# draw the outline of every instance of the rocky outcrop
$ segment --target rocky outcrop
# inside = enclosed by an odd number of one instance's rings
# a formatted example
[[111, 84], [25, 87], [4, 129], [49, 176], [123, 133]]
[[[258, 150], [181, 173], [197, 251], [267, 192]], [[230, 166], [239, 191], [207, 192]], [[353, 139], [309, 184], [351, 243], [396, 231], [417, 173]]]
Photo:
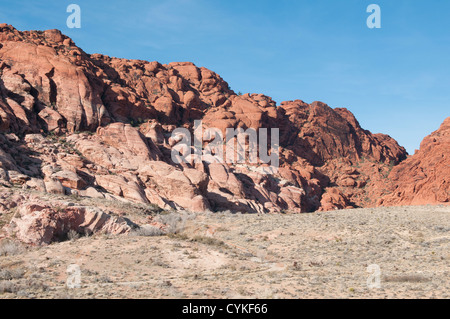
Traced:
[[450, 116], [442, 124], [439, 129], [428, 136], [423, 140], [418, 151], [413, 155], [399, 165], [393, 167], [389, 176], [390, 182], [386, 191], [387, 194], [378, 201], [378, 205], [415, 205], [448, 203], [450, 199]]
[[[165, 209], [208, 210], [230, 210], [250, 213], [291, 212], [297, 213], [353, 207], [374, 206], [391, 180], [406, 174], [406, 150], [390, 137], [382, 134], [373, 134], [363, 129], [350, 111], [342, 108], [334, 109], [321, 102], [306, 103], [299, 100], [279, 104], [263, 94], [236, 95], [218, 74], [188, 62], [180, 62], [163, 65], [157, 62], [113, 58], [99, 54], [87, 54], [57, 30], [21, 32], [6, 24], [0, 24], [0, 183], [7, 187], [30, 188], [51, 193], [130, 201], [146, 204], [153, 203]], [[202, 120], [203, 129], [216, 128], [224, 133], [227, 128], [280, 129], [280, 169], [273, 175], [263, 174], [264, 165], [247, 163], [215, 163], [210, 161], [175, 164], [170, 157], [176, 141], [170, 134], [178, 127], [194, 130], [194, 120]], [[438, 190], [436, 201], [444, 200], [448, 186], [437, 174], [427, 173], [424, 185], [414, 192], [398, 189], [402, 197], [409, 198], [409, 193], [419, 194], [425, 202], [429, 192]], [[443, 144], [431, 159], [424, 155], [409, 173], [417, 175], [422, 166], [431, 170], [431, 163], [442, 163], [437, 159], [449, 149]], [[213, 141], [205, 138], [204, 147]], [[395, 203], [386, 197], [383, 203]]]
[[57, 241], [66, 240], [70, 231], [85, 235], [92, 235], [93, 233], [118, 234], [124, 234], [129, 232], [132, 228], [121, 218], [117, 218], [113, 217], [99, 209], [88, 207], [53, 207], [41, 202], [36, 202], [32, 203], [28, 203], [18, 207], [17, 212], [8, 226], [8, 231], [24, 243], [34, 245], [45, 245]]

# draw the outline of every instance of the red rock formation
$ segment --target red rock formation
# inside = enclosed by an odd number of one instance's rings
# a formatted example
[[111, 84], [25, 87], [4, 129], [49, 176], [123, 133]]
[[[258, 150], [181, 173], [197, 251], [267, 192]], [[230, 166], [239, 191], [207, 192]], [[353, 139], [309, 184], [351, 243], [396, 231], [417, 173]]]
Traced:
[[434, 132], [423, 140], [418, 151], [413, 155], [399, 165], [394, 166], [389, 176], [390, 182], [388, 189], [388, 194], [378, 201], [378, 205], [415, 205], [448, 203], [450, 199], [450, 118], [448, 116], [438, 130]]
[[[87, 54], [57, 30], [21, 32], [8, 25], [0, 24], [0, 133], [0, 183], [8, 186], [14, 184], [43, 191], [156, 204], [166, 209], [183, 209], [202, 211], [206, 209], [264, 213], [285, 211], [299, 212], [374, 205], [380, 194], [379, 190], [391, 168], [406, 158], [406, 151], [389, 136], [371, 133], [362, 129], [352, 113], [345, 109], [333, 109], [320, 101], [309, 104], [299, 100], [281, 103], [280, 107], [269, 97], [259, 94], [236, 95], [216, 73], [188, 62], [164, 64], [156, 62], [112, 58], [98, 54]], [[171, 149], [176, 142], [170, 137], [176, 127], [193, 128], [193, 121], [201, 118], [204, 128], [214, 127], [223, 131], [227, 128], [280, 128], [280, 170], [274, 175], [263, 175], [260, 166], [247, 164], [191, 164], [175, 165], [171, 159]]]
[[113, 234], [122, 234], [130, 232], [131, 228], [122, 218], [114, 218], [98, 209], [83, 207], [52, 207], [41, 202], [27, 203], [19, 207], [18, 212], [14, 217], [8, 227], [8, 231], [15, 234], [18, 239], [27, 244], [40, 245], [50, 244], [55, 241], [66, 239], [67, 235], [71, 230], [81, 234], [92, 234], [98, 232]]

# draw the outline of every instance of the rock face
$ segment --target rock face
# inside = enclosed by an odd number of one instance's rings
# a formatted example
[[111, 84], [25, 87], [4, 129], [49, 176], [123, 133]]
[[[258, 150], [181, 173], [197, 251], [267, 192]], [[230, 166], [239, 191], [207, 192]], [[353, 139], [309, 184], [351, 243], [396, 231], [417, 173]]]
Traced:
[[[112, 58], [99, 54], [87, 54], [57, 30], [21, 32], [6, 24], [0, 24], [0, 134], [0, 183], [8, 187], [14, 185], [51, 193], [130, 201], [156, 204], [165, 209], [208, 210], [230, 210], [250, 213], [291, 212], [299, 213], [350, 207], [376, 206], [383, 185], [404, 175], [406, 152], [394, 139], [382, 134], [373, 134], [363, 129], [350, 111], [342, 108], [334, 109], [319, 101], [309, 104], [299, 100], [277, 104], [271, 98], [261, 94], [236, 95], [218, 74], [188, 62], [164, 64], [156, 62]], [[194, 120], [202, 120], [202, 129], [215, 128], [223, 132], [228, 128], [280, 129], [280, 169], [273, 175], [262, 174], [263, 165], [244, 163], [195, 163], [175, 164], [171, 158], [171, 151], [176, 142], [170, 135], [177, 128], [194, 129]], [[444, 176], [438, 171], [424, 180], [420, 192], [422, 200], [427, 202], [427, 194], [438, 186], [436, 201], [444, 201], [448, 186]], [[442, 144], [430, 164], [426, 150], [413, 174], [423, 166], [431, 169], [440, 155], [448, 156], [448, 147]], [[431, 147], [437, 143], [430, 140], [424, 147]], [[384, 203], [392, 203], [396, 200], [386, 198]]]
[[18, 208], [18, 212], [8, 226], [10, 232], [14, 233], [17, 238], [25, 243], [35, 245], [42, 245], [65, 239], [70, 231], [74, 231], [80, 234], [85, 234], [90, 235], [98, 232], [112, 234], [124, 234], [129, 232], [131, 228], [122, 218], [114, 218], [100, 210], [88, 207], [59, 207], [55, 208], [40, 202], [35, 202], [23, 205]]
[[389, 176], [390, 180], [392, 181], [389, 185], [389, 193], [379, 200], [378, 205], [412, 205], [448, 203], [450, 199], [450, 118], [448, 116], [438, 130], [434, 132], [423, 140], [419, 150], [412, 156], [397, 166], [393, 168]]

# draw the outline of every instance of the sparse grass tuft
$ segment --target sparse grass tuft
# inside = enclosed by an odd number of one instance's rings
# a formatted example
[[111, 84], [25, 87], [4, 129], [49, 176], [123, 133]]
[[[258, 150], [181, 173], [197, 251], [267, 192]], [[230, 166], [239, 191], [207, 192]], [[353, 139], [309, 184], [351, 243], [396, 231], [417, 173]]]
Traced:
[[190, 241], [201, 243], [206, 245], [215, 246], [224, 246], [225, 244], [224, 242], [215, 238], [209, 237], [200, 236], [196, 236]]
[[67, 238], [69, 241], [73, 241], [78, 239], [80, 238], [80, 234], [74, 230], [70, 230], [67, 234]]
[[172, 239], [184, 240], [183, 241], [190, 239], [189, 238], [186, 234], [181, 234], [177, 233], [179, 234], [168, 234], [168, 237]]

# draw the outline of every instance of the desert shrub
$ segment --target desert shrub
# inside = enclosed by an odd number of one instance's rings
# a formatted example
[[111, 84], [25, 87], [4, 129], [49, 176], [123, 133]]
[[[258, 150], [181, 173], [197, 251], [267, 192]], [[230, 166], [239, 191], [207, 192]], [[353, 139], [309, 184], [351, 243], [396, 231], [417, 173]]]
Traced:
[[23, 277], [25, 273], [25, 270], [21, 268], [16, 269], [8, 270], [10, 269], [4, 269], [0, 270], [0, 280], [8, 280], [19, 279]]
[[165, 234], [164, 231], [157, 227], [147, 225], [147, 226], [140, 227], [134, 231], [134, 235], [148, 237], [162, 236]]
[[23, 246], [19, 243], [14, 241], [5, 241], [0, 244], [0, 256], [11, 256], [20, 254], [24, 250]]
[[189, 240], [189, 238], [186, 234], [182, 234], [178, 233], [179, 234], [168, 234], [168, 237], [172, 239], [185, 240]]
[[169, 213], [171, 214], [159, 215], [158, 216], [156, 220], [161, 223], [166, 225], [166, 232], [169, 234], [175, 234], [180, 232], [184, 230], [185, 225], [187, 218], [188, 220], [189, 213], [182, 213], [184, 214], [176, 213]]
[[108, 200], [108, 205], [110, 205], [118, 209], [128, 213], [130, 214], [145, 215], [155, 215], [163, 212], [163, 208], [162, 210], [158, 205], [154, 204], [141, 204], [129, 202], [124, 202], [112, 201], [112, 202]]
[[76, 240], [80, 238], [80, 234], [74, 230], [70, 230], [67, 234], [67, 239], [70, 241]]
[[20, 290], [20, 286], [16, 283], [12, 281], [0, 281], [0, 294], [7, 293], [15, 293], [19, 291]]
[[47, 291], [48, 289], [48, 285], [43, 282], [39, 280], [37, 280], [33, 278], [29, 278], [23, 282], [23, 289], [30, 289], [36, 291]]
[[97, 277], [96, 276], [95, 281], [101, 283], [111, 283], [113, 282], [110, 277], [107, 276], [107, 275], [103, 275], [99, 277]]
[[145, 236], [147, 237], [168, 235], [171, 236], [181, 233], [185, 227], [186, 221], [190, 219], [195, 218], [195, 214], [187, 212], [171, 212], [163, 211], [162, 213], [158, 214], [154, 221], [165, 225], [163, 230], [157, 227], [146, 225], [139, 227], [134, 230], [132, 234], [138, 236]]
[[224, 246], [225, 244], [224, 242], [215, 238], [209, 237], [200, 236], [196, 236], [191, 240], [194, 242], [202, 243], [203, 244], [213, 246]]

